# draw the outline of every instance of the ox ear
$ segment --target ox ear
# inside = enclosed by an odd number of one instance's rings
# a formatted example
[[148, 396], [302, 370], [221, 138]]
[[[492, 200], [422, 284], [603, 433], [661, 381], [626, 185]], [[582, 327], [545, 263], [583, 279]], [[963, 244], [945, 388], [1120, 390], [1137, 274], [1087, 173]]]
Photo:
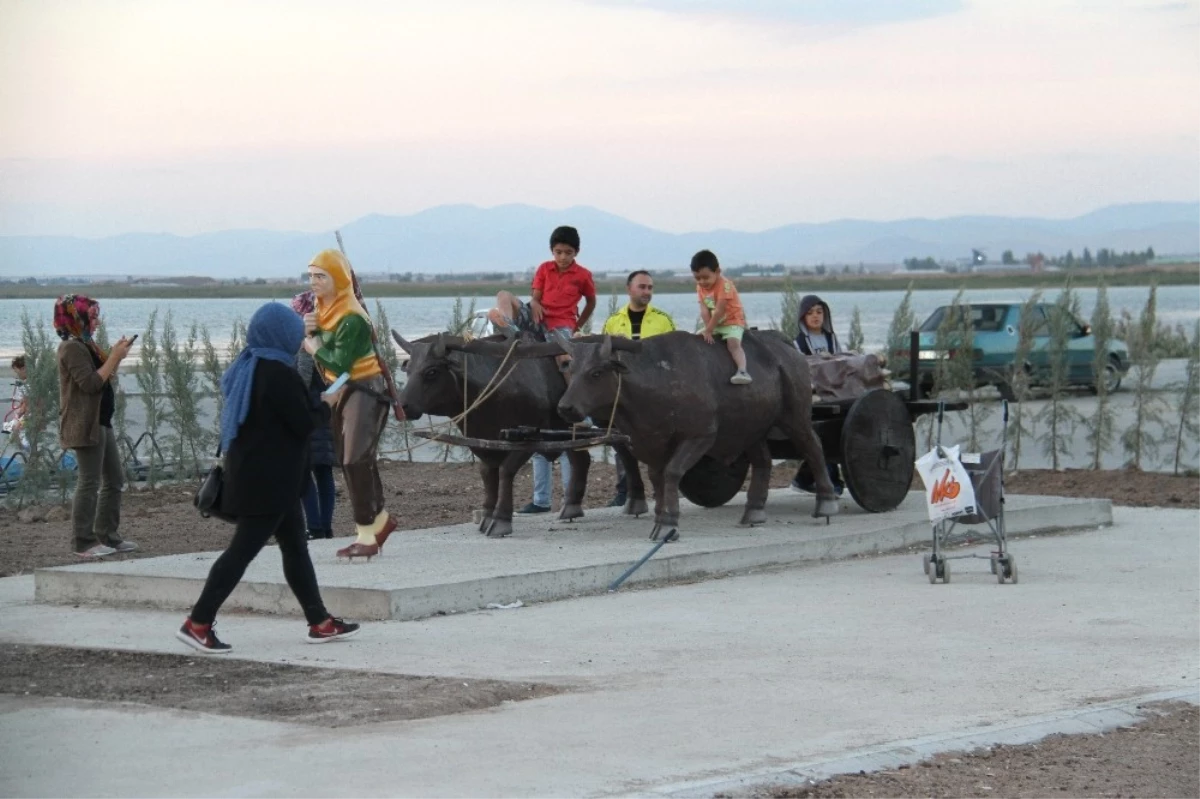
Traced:
[[402, 350], [410, 355], [412, 354], [411, 344], [392, 328], [391, 333], [393, 338], [398, 346], [400, 346]]

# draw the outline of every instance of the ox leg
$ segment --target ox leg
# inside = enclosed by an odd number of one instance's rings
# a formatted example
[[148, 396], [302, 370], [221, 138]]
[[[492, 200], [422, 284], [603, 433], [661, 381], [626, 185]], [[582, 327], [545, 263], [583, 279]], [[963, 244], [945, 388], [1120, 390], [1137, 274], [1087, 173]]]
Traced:
[[498, 498], [499, 476], [499, 466], [503, 458], [501, 454], [485, 450], [472, 450], [478, 459], [478, 464], [484, 487], [484, 501], [481, 509], [483, 517], [479, 527], [480, 533], [486, 533], [490, 528]]
[[768, 496], [771, 468], [771, 460], [769, 446], [765, 440], [747, 450], [751, 466], [751, 476], [744, 513], [738, 526], [747, 527], [766, 523], [765, 504]]
[[817, 492], [817, 502], [811, 516], [828, 518], [839, 513], [840, 505], [829, 476], [823, 449], [810, 423], [811, 411], [806, 409], [803, 422], [799, 424], [794, 423], [780, 426], [789, 437], [795, 449], [812, 470], [815, 480]]
[[670, 541], [678, 526], [679, 512], [679, 482], [682, 477], [712, 446], [715, 436], [684, 440], [674, 451], [661, 472], [661, 491], [656, 485], [656, 494], [661, 494], [661, 502], [656, 502], [656, 513], [655, 524], [652, 529], [651, 540], [657, 540], [660, 535], [665, 535]]
[[613, 448], [624, 468], [626, 476], [626, 502], [623, 513], [637, 517], [648, 512], [644, 483], [642, 479], [639, 463], [625, 446], [618, 446]]
[[585, 516], [582, 506], [586, 491], [587, 478], [591, 463], [591, 454], [585, 449], [577, 449], [566, 452], [571, 465], [571, 478], [559, 519], [568, 520]]
[[512, 534], [513, 498], [513, 480], [518, 471], [529, 459], [532, 453], [515, 451], [504, 453], [498, 468], [498, 500], [488, 528], [484, 532], [490, 537], [504, 537]]

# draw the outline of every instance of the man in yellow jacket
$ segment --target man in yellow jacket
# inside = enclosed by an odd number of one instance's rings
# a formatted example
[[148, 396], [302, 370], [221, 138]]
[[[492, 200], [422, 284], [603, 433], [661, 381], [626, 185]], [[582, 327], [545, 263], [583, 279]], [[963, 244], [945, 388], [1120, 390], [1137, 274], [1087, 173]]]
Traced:
[[[602, 330], [604, 334], [624, 337], [636, 340], [674, 331], [676, 327], [672, 318], [668, 313], [652, 306], [653, 279], [649, 272], [641, 269], [631, 273], [627, 279], [628, 304], [607, 318]], [[618, 478], [616, 495], [609, 506], [623, 506], [626, 502], [627, 482], [621, 461], [617, 458], [616, 467]]]

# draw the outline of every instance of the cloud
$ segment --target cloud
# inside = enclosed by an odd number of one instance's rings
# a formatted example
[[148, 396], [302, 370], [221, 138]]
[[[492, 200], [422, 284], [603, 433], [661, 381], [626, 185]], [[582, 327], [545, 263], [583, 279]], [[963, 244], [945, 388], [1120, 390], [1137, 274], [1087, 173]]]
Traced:
[[639, 9], [694, 16], [717, 16], [766, 23], [847, 27], [867, 27], [932, 18], [955, 13], [966, 8], [964, 0], [853, 0], [590, 0], [594, 5]]

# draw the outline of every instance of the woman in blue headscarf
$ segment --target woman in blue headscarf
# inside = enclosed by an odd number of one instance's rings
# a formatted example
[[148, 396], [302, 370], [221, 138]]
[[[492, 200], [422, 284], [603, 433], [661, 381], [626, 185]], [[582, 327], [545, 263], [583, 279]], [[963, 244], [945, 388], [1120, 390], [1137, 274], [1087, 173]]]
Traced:
[[239, 519], [230, 545], [213, 565], [199, 599], [177, 634], [178, 639], [205, 654], [223, 654], [232, 648], [217, 638], [211, 629], [218, 610], [242, 578], [246, 568], [272, 536], [276, 538], [282, 558], [285, 577], [309, 624], [308, 642], [319, 643], [350, 637], [360, 626], [332, 617], [324, 607], [308, 550], [301, 504], [309, 469], [309, 434], [331, 414], [326, 404], [314, 404], [292, 363], [304, 337], [303, 321], [286, 305], [269, 302], [253, 314], [247, 330], [247, 344], [222, 377], [221, 447], [225, 454], [225, 483], [222, 495], [222, 511]]

